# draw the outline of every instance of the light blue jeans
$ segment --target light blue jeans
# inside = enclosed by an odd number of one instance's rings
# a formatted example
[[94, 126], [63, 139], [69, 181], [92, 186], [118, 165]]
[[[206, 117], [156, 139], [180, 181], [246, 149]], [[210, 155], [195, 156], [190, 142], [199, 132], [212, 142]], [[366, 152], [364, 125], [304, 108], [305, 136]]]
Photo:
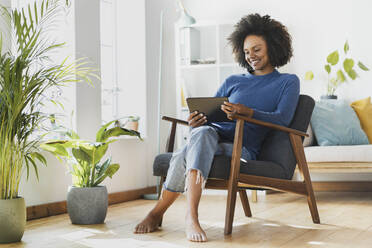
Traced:
[[[200, 126], [191, 130], [190, 137], [188, 143], [177, 151], [173, 153], [165, 182], [164, 181], [163, 188], [172, 192], [179, 192], [181, 193], [187, 190], [186, 186], [188, 182], [186, 182], [188, 173], [192, 170], [198, 171], [196, 183], [201, 183], [203, 188], [208, 177], [215, 154], [216, 155], [225, 155], [230, 156], [232, 155], [233, 145], [232, 143], [219, 143], [220, 138], [216, 130], [210, 126]], [[244, 160], [250, 160], [252, 156], [247, 149], [243, 146], [241, 157]]]

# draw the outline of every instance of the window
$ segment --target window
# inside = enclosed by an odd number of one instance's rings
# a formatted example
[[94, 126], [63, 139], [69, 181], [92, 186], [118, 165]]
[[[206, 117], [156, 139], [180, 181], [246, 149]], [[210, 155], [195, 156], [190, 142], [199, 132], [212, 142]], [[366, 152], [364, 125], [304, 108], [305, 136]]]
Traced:
[[145, 1], [101, 0], [101, 58], [102, 100], [102, 122], [105, 123], [111, 120], [123, 118], [134, 115], [140, 117], [139, 131], [145, 137], [146, 109], [146, 85], [145, 46]]

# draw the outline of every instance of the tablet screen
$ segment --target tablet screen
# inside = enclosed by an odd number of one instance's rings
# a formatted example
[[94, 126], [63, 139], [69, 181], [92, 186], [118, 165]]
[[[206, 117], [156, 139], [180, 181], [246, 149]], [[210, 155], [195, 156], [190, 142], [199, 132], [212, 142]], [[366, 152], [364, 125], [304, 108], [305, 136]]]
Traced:
[[209, 123], [212, 122], [229, 122], [233, 121], [228, 119], [226, 113], [221, 110], [221, 105], [225, 102], [223, 101], [228, 101], [228, 97], [190, 97], [192, 98], [187, 98], [186, 100], [190, 113], [196, 111], [197, 111], [206, 115], [207, 116], [207, 120]]

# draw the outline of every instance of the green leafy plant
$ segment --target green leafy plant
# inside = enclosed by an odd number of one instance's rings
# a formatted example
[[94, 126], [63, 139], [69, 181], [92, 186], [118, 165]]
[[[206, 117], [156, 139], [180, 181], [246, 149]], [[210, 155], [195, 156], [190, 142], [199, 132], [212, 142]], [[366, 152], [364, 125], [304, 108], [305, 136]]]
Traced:
[[[42, 112], [42, 107], [48, 99], [46, 95], [49, 89], [83, 81], [91, 83], [91, 76], [95, 76], [95, 70], [87, 66], [87, 62], [83, 60], [67, 63], [67, 59], [57, 64], [51, 60], [51, 55], [65, 44], [47, 40], [48, 32], [56, 28], [58, 19], [65, 9], [65, 2], [56, 0], [43, 0], [33, 4], [29, 4], [26, 8], [9, 10], [0, 4], [1, 22], [9, 24], [9, 33], [1, 34], [0, 43], [0, 118], [1, 122], [0, 131], [0, 199], [10, 199], [18, 197], [19, 185], [23, 171], [26, 170], [28, 179], [30, 168], [33, 168], [38, 179], [38, 163], [46, 165], [46, 160], [40, 152], [39, 145], [42, 135], [35, 135], [35, 131], [40, 131], [43, 121], [48, 119], [48, 114]], [[3, 37], [9, 38], [11, 49], [3, 50]]]
[[[324, 69], [327, 73], [328, 77], [327, 84], [327, 95], [333, 95], [338, 87], [343, 83], [347, 81], [347, 78], [354, 80], [359, 76], [356, 70], [355, 63], [354, 59], [348, 57], [349, 45], [347, 40], [344, 45], [344, 53], [345, 57], [341, 66], [337, 63], [340, 61], [340, 55], [338, 49], [328, 55], [326, 59], [327, 63], [325, 64]], [[305, 75], [305, 80], [312, 80], [314, 77], [314, 73], [311, 71], [307, 71]], [[370, 70], [362, 62], [358, 61], [358, 66], [361, 70], [366, 71]]]
[[111, 178], [116, 173], [120, 166], [116, 163], [112, 164], [110, 157], [101, 162], [108, 148], [109, 144], [117, 140], [117, 137], [125, 135], [136, 136], [142, 140], [139, 132], [116, 126], [109, 128], [108, 127], [117, 121], [111, 121], [100, 128], [96, 135], [96, 141], [92, 142], [81, 140], [75, 132], [71, 131], [66, 133], [70, 140], [54, 140], [41, 144], [41, 148], [52, 153], [54, 155], [60, 160], [64, 160], [70, 167], [70, 173], [72, 174], [75, 187], [93, 187], [97, 186], [107, 177]]

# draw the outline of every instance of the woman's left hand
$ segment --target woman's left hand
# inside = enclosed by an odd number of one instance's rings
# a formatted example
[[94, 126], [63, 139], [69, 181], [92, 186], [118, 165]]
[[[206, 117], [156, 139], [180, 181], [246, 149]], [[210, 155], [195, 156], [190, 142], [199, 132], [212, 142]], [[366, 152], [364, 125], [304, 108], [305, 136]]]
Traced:
[[232, 120], [232, 115], [234, 114], [238, 114], [243, 115], [248, 117], [252, 117], [253, 113], [253, 109], [250, 108], [242, 104], [238, 103], [236, 104], [228, 102], [225, 101], [223, 105], [221, 105], [221, 110], [225, 112], [227, 115], [228, 119]]

